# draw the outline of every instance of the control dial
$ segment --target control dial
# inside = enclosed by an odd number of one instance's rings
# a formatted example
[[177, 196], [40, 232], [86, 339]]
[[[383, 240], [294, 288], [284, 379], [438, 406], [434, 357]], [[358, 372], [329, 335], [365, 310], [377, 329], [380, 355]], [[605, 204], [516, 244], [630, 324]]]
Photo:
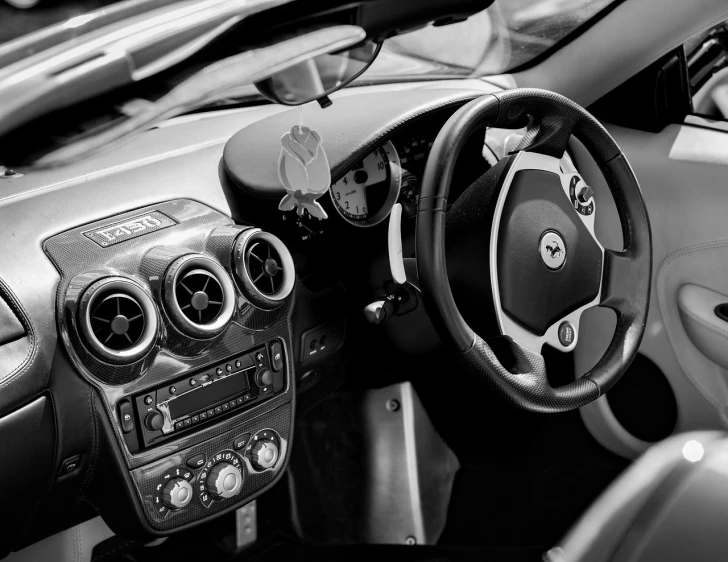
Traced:
[[145, 418], [144, 423], [147, 430], [152, 431], [156, 431], [161, 430], [164, 424], [164, 418], [162, 414], [156, 411], [149, 413]]
[[183, 508], [189, 504], [192, 498], [193, 492], [191, 484], [183, 478], [173, 478], [166, 483], [161, 493], [161, 501], [168, 507], [174, 509], [179, 509]]
[[271, 468], [275, 465], [279, 457], [279, 450], [277, 445], [268, 439], [260, 439], [253, 447], [250, 456], [251, 463], [256, 470], [263, 470]]
[[594, 201], [592, 188], [587, 185], [577, 176], [572, 176], [569, 187], [569, 194], [571, 202], [577, 212], [584, 216], [588, 216], [594, 214]]
[[256, 374], [256, 384], [261, 387], [270, 386], [273, 382], [273, 374], [270, 370], [266, 368], [261, 368]]
[[228, 462], [223, 461], [213, 466], [207, 477], [206, 486], [209, 493], [214, 497], [226, 499], [232, 497], [238, 493], [242, 486], [243, 477], [239, 468]]

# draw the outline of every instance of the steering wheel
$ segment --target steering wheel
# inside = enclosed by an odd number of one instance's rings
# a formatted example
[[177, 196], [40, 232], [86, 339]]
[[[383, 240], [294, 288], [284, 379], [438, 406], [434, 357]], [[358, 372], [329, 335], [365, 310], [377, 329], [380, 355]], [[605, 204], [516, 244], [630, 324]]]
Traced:
[[[601, 124], [583, 108], [561, 95], [537, 89], [515, 89], [476, 98], [456, 112], [442, 128], [433, 145], [425, 170], [419, 201], [416, 230], [416, 264], [425, 307], [443, 342], [454, 352], [454, 367], [488, 390], [502, 395], [521, 408], [538, 412], [562, 412], [582, 406], [600, 397], [616, 383], [636, 355], [645, 327], [650, 294], [652, 255], [650, 223], [638, 182], [624, 154]], [[457, 307], [449, 282], [445, 251], [447, 200], [457, 159], [470, 134], [483, 127], [520, 128], [529, 125], [522, 142], [459, 198], [469, 199], [470, 207], [457, 218], [473, 232], [485, 233], [475, 259], [488, 260], [489, 279], [478, 279], [485, 292], [490, 288], [500, 335], [484, 341], [466, 322]], [[541, 350], [544, 343], [563, 351], [572, 351], [577, 344], [581, 314], [594, 305], [614, 309], [619, 319], [608, 350], [589, 373], [562, 387], [550, 387]], [[560, 162], [572, 134], [583, 143], [599, 166], [616, 203], [624, 240], [624, 251], [605, 250], [594, 234], [595, 198], [579, 174], [562, 170]]]

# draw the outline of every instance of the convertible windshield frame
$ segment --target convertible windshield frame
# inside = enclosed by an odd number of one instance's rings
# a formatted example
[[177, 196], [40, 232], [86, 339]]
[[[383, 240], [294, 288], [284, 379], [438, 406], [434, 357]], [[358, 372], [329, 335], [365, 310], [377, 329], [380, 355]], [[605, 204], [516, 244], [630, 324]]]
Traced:
[[550, 46], [532, 58], [502, 72], [505, 73], [515, 73], [523, 71], [536, 66], [550, 57], [556, 52], [582, 35], [607, 16], [614, 10], [627, 0], [612, 0], [593, 16], [580, 24]]

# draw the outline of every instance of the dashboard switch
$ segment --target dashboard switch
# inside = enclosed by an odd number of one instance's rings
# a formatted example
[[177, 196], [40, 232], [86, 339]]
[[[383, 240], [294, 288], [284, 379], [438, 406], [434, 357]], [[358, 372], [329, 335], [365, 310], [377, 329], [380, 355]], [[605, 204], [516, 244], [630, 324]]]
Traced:
[[331, 353], [339, 349], [344, 342], [345, 328], [344, 323], [340, 321], [317, 326], [308, 330], [302, 335], [301, 348], [302, 354], [301, 361], [304, 362], [310, 359], [321, 357], [322, 355]]
[[251, 433], [245, 433], [235, 438], [233, 445], [234, 449], [237, 450], [243, 449], [248, 443], [250, 439]]
[[271, 363], [272, 369], [276, 372], [280, 371], [283, 367], [282, 346], [280, 342], [276, 341], [270, 345]]
[[189, 458], [186, 463], [189, 467], [195, 469], [200, 468], [205, 465], [206, 459], [205, 454], [199, 454]]
[[81, 455], [75, 455], [63, 461], [59, 474], [60, 476], [64, 476], [72, 473], [76, 471], [79, 467], [81, 463]]
[[593, 189], [587, 185], [583, 185], [580, 190], [577, 197], [581, 203], [586, 204], [593, 196]]
[[125, 433], [130, 433], [134, 428], [134, 421], [132, 407], [131, 403], [128, 399], [124, 399], [120, 401], [119, 408], [119, 415], [121, 422], [122, 431]]

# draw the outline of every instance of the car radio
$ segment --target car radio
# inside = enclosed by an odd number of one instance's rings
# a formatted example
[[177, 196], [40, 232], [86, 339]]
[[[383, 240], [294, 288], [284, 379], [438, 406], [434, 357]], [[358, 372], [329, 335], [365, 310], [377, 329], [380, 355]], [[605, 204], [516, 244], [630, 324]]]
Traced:
[[284, 389], [285, 377], [283, 345], [278, 339], [268, 344], [237, 355], [192, 374], [171, 381], [162, 386], [144, 392], [134, 396], [137, 425], [141, 430], [143, 446], [147, 447], [160, 443], [187, 431], [228, 416], [233, 412], [246, 409], [267, 399]]

